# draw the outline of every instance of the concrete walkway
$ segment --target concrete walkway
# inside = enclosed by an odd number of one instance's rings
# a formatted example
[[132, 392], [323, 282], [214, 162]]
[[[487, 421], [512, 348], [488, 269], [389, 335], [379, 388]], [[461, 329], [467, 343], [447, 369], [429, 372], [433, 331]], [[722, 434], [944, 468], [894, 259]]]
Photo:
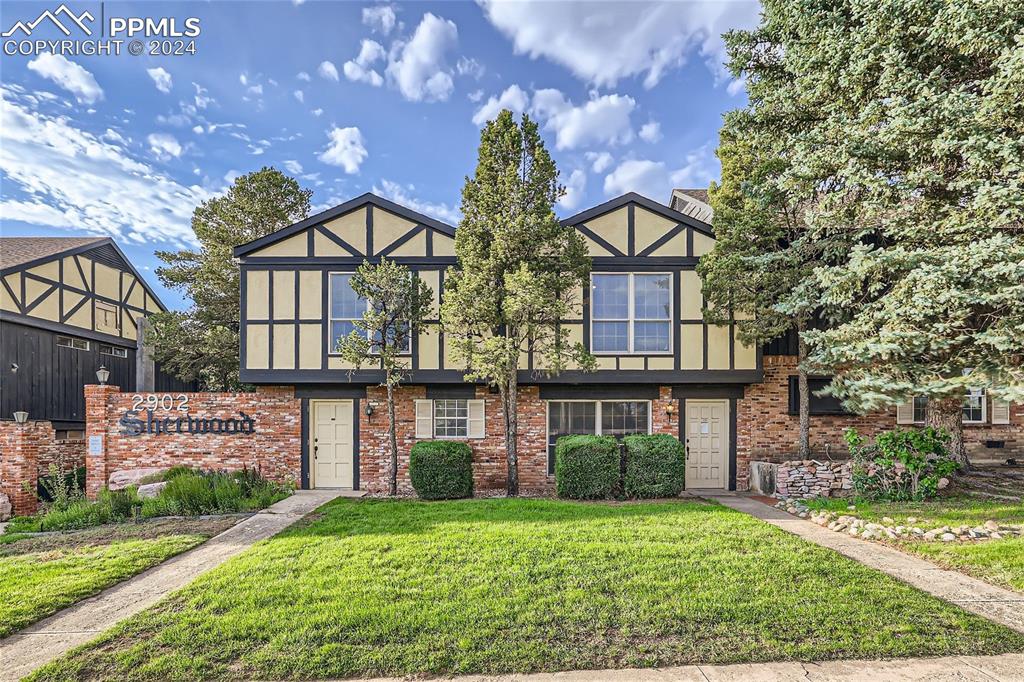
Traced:
[[[844, 533], [837, 533], [748, 497], [733, 495], [706, 495], [724, 506], [746, 513], [816, 544], [833, 550], [971, 612], [1024, 633], [1024, 594], [997, 587], [955, 571], [947, 570], [883, 544], [854, 538]], [[1024, 665], [1018, 671], [1018, 680], [1024, 680]]]
[[17, 680], [151, 605], [248, 548], [253, 544], [276, 534], [324, 504], [340, 496], [360, 496], [349, 491], [335, 490], [300, 491], [262, 511], [253, 515], [204, 543], [150, 569], [51, 616], [20, 632], [0, 641], [0, 680]]
[[[1008, 654], [997, 656], [971, 656], [922, 659], [828, 661], [820, 663], [801, 663], [797, 662], [723, 665], [696, 665], [664, 668], [607, 670], [492, 676], [468, 676], [444, 678], [444, 682], [794, 682], [798, 681], [839, 682], [1019, 682], [1024, 679], [1024, 654]], [[399, 677], [364, 681], [367, 682], [400, 682]]]

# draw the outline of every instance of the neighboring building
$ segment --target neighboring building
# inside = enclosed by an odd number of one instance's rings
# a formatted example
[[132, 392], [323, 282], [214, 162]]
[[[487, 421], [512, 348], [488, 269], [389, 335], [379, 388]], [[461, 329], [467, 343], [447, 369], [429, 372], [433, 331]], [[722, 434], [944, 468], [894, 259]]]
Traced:
[[[757, 349], [740, 343], [734, 323], [713, 326], [703, 322], [701, 284], [695, 269], [699, 258], [715, 245], [712, 227], [690, 214], [711, 215], [702, 195], [692, 197], [693, 190], [675, 190], [672, 202], [686, 209], [682, 212], [630, 193], [562, 221], [582, 235], [594, 260], [590, 288], [581, 292], [581, 309], [563, 324], [598, 357], [598, 369], [591, 373], [570, 370], [549, 379], [531, 354], [523, 355], [519, 404], [521, 486], [525, 489], [552, 489], [554, 441], [563, 434], [661, 432], [679, 436], [688, 446], [686, 477], [689, 488], [746, 489], [751, 459], [783, 460], [795, 454], [798, 429], [794, 412], [795, 358], [787, 338]], [[463, 438], [472, 446], [477, 489], [504, 487], [505, 455], [499, 397], [483, 386], [465, 383], [462, 368], [451, 360], [437, 317], [447, 268], [456, 264], [453, 227], [369, 193], [234, 250], [241, 265], [241, 380], [295, 396], [301, 437], [300, 479], [303, 487], [348, 487], [385, 491], [388, 454], [385, 401], [380, 370], [353, 370], [335, 351], [338, 339], [349, 333], [365, 308], [349, 287], [351, 273], [364, 261], [386, 257], [410, 267], [435, 291], [432, 317], [408, 350], [411, 373], [398, 392], [398, 439], [400, 450], [400, 485], [408, 486], [408, 452], [416, 439]], [[833, 400], [812, 398], [812, 444], [817, 453], [842, 449], [842, 429], [854, 425], [867, 435], [895, 426], [895, 412], [847, 416]], [[967, 432], [973, 449], [986, 448], [985, 442], [1001, 443], [1000, 453], [1024, 454], [1024, 407], [994, 404], [981, 395], [981, 420]]]
[[[11, 420], [15, 411], [28, 411], [30, 420], [51, 420], [58, 440], [80, 438], [86, 420], [83, 385], [97, 382], [96, 371], [103, 365], [110, 371], [110, 381], [131, 390], [136, 387], [137, 366], [138, 324], [145, 316], [165, 309], [159, 299], [111, 239], [98, 237], [1, 237], [0, 246], [0, 419]], [[190, 386], [151, 368], [156, 390], [188, 390]]]

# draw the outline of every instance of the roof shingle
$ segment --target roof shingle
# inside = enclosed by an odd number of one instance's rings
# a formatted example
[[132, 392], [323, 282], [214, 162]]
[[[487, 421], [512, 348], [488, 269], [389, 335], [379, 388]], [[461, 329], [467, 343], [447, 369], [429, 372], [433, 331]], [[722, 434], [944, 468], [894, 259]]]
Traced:
[[66, 251], [93, 243], [99, 243], [105, 241], [106, 237], [0, 237], [0, 269], [6, 269], [44, 257], [57, 255]]

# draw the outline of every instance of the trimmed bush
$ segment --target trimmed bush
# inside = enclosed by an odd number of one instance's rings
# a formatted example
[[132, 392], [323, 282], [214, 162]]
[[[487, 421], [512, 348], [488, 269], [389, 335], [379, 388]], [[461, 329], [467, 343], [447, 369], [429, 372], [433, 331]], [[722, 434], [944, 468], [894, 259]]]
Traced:
[[559, 438], [556, 445], [556, 462], [555, 466], [556, 490], [559, 497], [574, 499], [603, 499], [613, 497], [618, 486], [620, 475], [620, 458], [618, 442], [610, 436], [572, 435]]
[[631, 435], [624, 438], [626, 453], [626, 468], [624, 486], [625, 497], [639, 499], [677, 497], [684, 487], [685, 463], [685, 449], [678, 439], [668, 434], [654, 434], [652, 435]]
[[471, 497], [473, 492], [472, 452], [467, 443], [456, 441], [435, 440], [416, 442], [411, 449], [409, 471], [412, 485], [419, 497], [428, 500], [454, 499]]

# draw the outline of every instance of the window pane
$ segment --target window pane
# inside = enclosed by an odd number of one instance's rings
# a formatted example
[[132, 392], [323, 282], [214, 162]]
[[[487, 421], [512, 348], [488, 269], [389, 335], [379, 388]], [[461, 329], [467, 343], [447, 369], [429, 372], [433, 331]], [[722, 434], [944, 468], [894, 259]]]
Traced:
[[649, 420], [649, 406], [647, 402], [602, 402], [602, 434], [618, 436], [640, 433], [647, 433]]
[[618, 351], [628, 351], [628, 322], [594, 322], [592, 328], [592, 349], [597, 352]]
[[350, 283], [352, 278], [352, 274], [335, 274], [331, 276], [332, 295], [331, 302], [332, 306], [331, 313], [331, 318], [345, 318], [350, 319], [361, 318], [363, 313], [366, 309], [366, 300], [358, 297], [352, 289]]
[[548, 427], [548, 473], [554, 473], [555, 453], [555, 448], [558, 438], [565, 435], [582, 434], [596, 435], [596, 402], [573, 402], [553, 401], [548, 403], [549, 418]]
[[634, 319], [670, 320], [670, 276], [666, 274], [656, 275], [634, 275]]
[[670, 322], [635, 322], [634, 327], [634, 351], [638, 352], [651, 351], [669, 351]]
[[340, 343], [341, 339], [347, 336], [356, 329], [355, 324], [350, 321], [340, 321], [336, 320], [331, 323], [331, 352], [336, 352]]
[[913, 418], [914, 422], [925, 422], [926, 420], [928, 397], [914, 397], [913, 408]]
[[433, 401], [434, 411], [435, 437], [459, 438], [468, 437], [468, 402], [464, 400], [443, 399]]
[[628, 275], [593, 275], [592, 292], [592, 313], [594, 319], [616, 319], [623, 320], [628, 318]]
[[963, 409], [963, 421], [979, 422], [983, 420], [984, 412], [984, 402], [985, 398], [983, 389], [971, 389], [969, 393], [965, 398]]

